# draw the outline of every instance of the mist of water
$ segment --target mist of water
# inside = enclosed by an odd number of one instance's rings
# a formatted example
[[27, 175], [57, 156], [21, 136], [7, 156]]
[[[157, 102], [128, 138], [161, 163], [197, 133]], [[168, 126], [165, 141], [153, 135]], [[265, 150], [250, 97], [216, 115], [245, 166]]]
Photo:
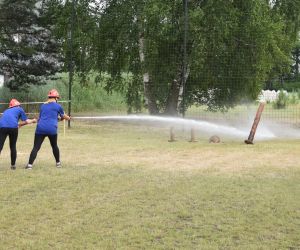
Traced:
[[[97, 120], [118, 121], [151, 123], [156, 125], [165, 126], [171, 126], [175, 128], [183, 128], [187, 130], [194, 128], [193, 129], [201, 131], [202, 135], [204, 133], [210, 136], [213, 135], [221, 135], [229, 137], [236, 138], [247, 139], [251, 127], [247, 126], [243, 128], [214, 123], [201, 120], [186, 119], [182, 118], [172, 117], [152, 116], [142, 115], [129, 115], [127, 116], [92, 116], [74, 117], [75, 119], [90, 120]], [[259, 125], [255, 138], [261, 140], [272, 139], [277, 137], [276, 134], [271, 131], [267, 127]]]

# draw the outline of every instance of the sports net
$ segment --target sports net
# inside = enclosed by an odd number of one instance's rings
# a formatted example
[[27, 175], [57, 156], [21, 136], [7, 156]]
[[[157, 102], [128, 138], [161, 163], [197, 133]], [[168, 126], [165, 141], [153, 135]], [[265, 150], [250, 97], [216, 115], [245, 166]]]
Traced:
[[[298, 29], [292, 15], [287, 15], [285, 5], [277, 5], [277, 1], [183, 1], [179, 0], [151, 1], [85, 1], [77, 0], [74, 7], [74, 15], [68, 15], [67, 23], [58, 23], [58, 28], [64, 31], [60, 35], [65, 47], [69, 47], [65, 53], [65, 72], [72, 61], [74, 72], [74, 80], [71, 84], [72, 90], [71, 115], [76, 116], [93, 116], [139, 114], [147, 114], [171, 116], [183, 116], [187, 118], [214, 121], [226, 120], [233, 123], [252, 121], [260, 100], [267, 101], [262, 119], [272, 123], [278, 123], [293, 127], [299, 127], [300, 88], [299, 63], [300, 59]], [[44, 98], [48, 90], [55, 86], [60, 92], [63, 100], [69, 100], [69, 74], [61, 73], [56, 81], [51, 81], [48, 85], [29, 88], [27, 94], [11, 93], [11, 97], [19, 97], [27, 113], [36, 113], [40, 104], [35, 102]], [[72, 9], [70, 2], [56, 1], [69, 14]], [[2, 88], [1, 101], [8, 102], [7, 90]], [[68, 110], [68, 103], [63, 103], [64, 109]], [[71, 41], [69, 37], [71, 31], [73, 35]]]

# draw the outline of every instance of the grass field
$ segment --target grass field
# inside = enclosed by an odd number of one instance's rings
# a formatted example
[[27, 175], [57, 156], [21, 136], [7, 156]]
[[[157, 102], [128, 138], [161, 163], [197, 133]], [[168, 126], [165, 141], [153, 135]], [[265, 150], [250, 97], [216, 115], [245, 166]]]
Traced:
[[60, 131], [59, 143], [63, 165], [63, 169], [56, 169], [54, 160], [48, 141], [44, 143], [35, 163], [32, 171], [24, 170], [33, 142], [34, 126], [30, 125], [21, 129], [19, 133], [17, 171], [9, 170], [9, 151], [7, 142], [1, 155], [0, 176], [0, 249], [300, 249], [300, 140], [258, 142], [254, 145], [245, 145], [241, 141], [227, 140], [219, 144], [209, 144], [205, 135], [196, 143], [188, 143], [184, 135], [178, 137], [178, 142], [168, 143], [168, 131], [163, 128], [114, 123], [90, 124], [74, 122], [73, 128], [67, 131], [66, 136]]

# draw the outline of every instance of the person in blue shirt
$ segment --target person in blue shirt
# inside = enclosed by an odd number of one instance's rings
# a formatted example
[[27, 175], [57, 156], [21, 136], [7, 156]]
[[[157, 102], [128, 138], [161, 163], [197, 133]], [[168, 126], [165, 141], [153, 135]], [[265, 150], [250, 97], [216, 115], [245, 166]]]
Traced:
[[[18, 128], [27, 124], [34, 123], [36, 122], [36, 119], [28, 119], [22, 107], [20, 107], [20, 102], [16, 99], [11, 99], [10, 103], [9, 104], [9, 108], [5, 110], [0, 120], [0, 155], [3, 148], [7, 136], [9, 136], [9, 141], [11, 156], [11, 169], [14, 170], [16, 169], [16, 164], [15, 166], [17, 155], [17, 151], [16, 146], [18, 135]], [[19, 123], [20, 118], [21, 122]]]
[[46, 137], [50, 138], [49, 139], [56, 162], [56, 167], [61, 168], [60, 156], [60, 152], [57, 143], [57, 134], [58, 116], [62, 119], [70, 120], [70, 117], [64, 113], [64, 111], [61, 105], [56, 102], [60, 97], [58, 92], [56, 89], [52, 89], [48, 94], [48, 101], [41, 105], [39, 118], [38, 121], [35, 133], [34, 144], [33, 148], [30, 155], [28, 165], [27, 163], [26, 169], [32, 169], [33, 162], [36, 158], [37, 154], [40, 149], [43, 142]]

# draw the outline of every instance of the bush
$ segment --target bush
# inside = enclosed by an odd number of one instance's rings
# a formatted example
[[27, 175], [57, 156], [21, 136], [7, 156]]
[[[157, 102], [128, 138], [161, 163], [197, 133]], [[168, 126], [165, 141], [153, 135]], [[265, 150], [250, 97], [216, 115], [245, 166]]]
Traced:
[[283, 85], [279, 82], [277, 82], [273, 83], [273, 88], [274, 90], [278, 90], [283, 89], [289, 92], [296, 91], [299, 89], [300, 89], [300, 80], [298, 79], [294, 80], [296, 81], [285, 81]]
[[[74, 80], [72, 88], [72, 112], [87, 112], [109, 113], [119, 111], [124, 113], [127, 109], [125, 101], [120, 92], [112, 91], [108, 94], [104, 88], [102, 83], [95, 83], [93, 78], [85, 87], [80, 85], [78, 77], [74, 77]], [[50, 89], [55, 88], [59, 91], [61, 97], [61, 101], [69, 99], [68, 90], [68, 74], [61, 74], [60, 79], [53, 82], [48, 82], [48, 84], [40, 86], [31, 86], [28, 90], [28, 92], [11, 92], [8, 88], [4, 87], [0, 88], [0, 101], [3, 103], [8, 103], [11, 98], [15, 98], [21, 102], [41, 102], [46, 101], [48, 92]], [[40, 104], [35, 105], [22, 105], [27, 112], [38, 112]], [[6, 104], [1, 106], [2, 111], [7, 108]], [[67, 103], [63, 103], [65, 110], [67, 110]]]
[[276, 109], [282, 109], [286, 107], [289, 100], [288, 96], [282, 89], [279, 94], [277, 99], [276, 100], [273, 104], [273, 107]]
[[299, 92], [293, 92], [289, 94], [288, 99], [289, 104], [297, 104], [299, 101]]

